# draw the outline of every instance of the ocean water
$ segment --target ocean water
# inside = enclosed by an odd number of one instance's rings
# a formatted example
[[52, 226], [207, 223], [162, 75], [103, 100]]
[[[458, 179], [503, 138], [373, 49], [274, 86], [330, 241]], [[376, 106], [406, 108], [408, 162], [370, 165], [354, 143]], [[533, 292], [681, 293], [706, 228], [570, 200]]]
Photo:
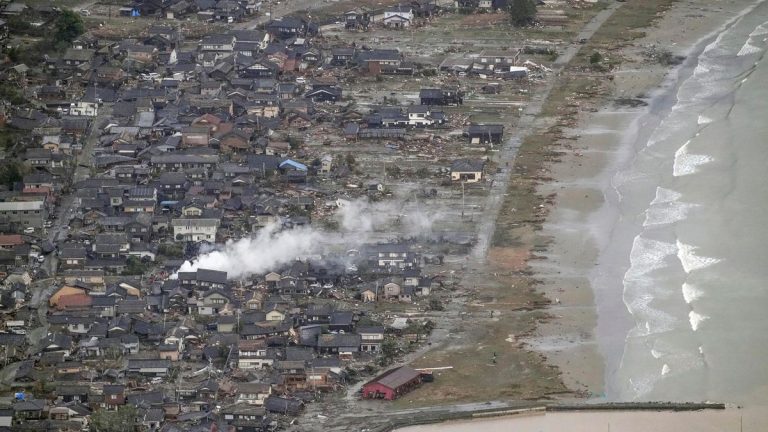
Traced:
[[703, 45], [679, 72], [678, 80], [661, 93], [642, 121], [645, 133], [634, 144], [633, 155], [612, 180], [617, 221], [599, 264], [596, 291], [599, 315], [598, 336], [605, 339], [603, 350], [607, 360], [607, 398], [621, 400], [654, 400], [719, 401], [746, 404], [768, 402], [768, 180], [768, 2], [762, 2], [727, 25]]

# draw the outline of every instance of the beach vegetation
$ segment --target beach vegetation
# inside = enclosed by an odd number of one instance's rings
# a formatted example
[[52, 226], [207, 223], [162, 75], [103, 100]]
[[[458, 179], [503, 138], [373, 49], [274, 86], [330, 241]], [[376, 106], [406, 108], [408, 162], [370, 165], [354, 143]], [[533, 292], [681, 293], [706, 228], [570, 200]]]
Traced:
[[534, 23], [536, 17], [537, 9], [535, 0], [512, 0], [509, 9], [510, 17], [512, 22], [515, 26], [522, 27], [530, 25]]

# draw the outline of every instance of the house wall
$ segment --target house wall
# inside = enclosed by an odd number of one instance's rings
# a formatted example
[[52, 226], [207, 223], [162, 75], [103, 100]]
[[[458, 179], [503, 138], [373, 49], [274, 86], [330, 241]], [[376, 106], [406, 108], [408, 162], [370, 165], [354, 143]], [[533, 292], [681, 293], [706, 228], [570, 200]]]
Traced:
[[482, 172], [451, 172], [451, 181], [457, 181], [462, 180], [468, 183], [474, 183], [480, 181], [482, 178]]
[[159, 353], [159, 358], [162, 359], [166, 359], [172, 361], [178, 361], [179, 357], [179, 353], [176, 351], [165, 351]]
[[243, 369], [249, 369], [262, 368], [265, 366], [270, 366], [274, 363], [272, 359], [262, 358], [256, 358], [250, 359], [240, 358], [238, 361], [238, 368]]
[[381, 398], [387, 400], [393, 400], [395, 397], [395, 393], [393, 390], [378, 383], [371, 383], [363, 386], [362, 392], [363, 398]]

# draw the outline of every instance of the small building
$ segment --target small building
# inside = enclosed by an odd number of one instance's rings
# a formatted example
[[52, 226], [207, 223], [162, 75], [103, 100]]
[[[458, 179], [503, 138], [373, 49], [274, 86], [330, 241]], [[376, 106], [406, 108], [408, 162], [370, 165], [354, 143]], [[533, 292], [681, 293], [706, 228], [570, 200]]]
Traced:
[[366, 7], [360, 7], [355, 9], [348, 11], [344, 13], [344, 17], [345, 29], [350, 30], [362, 29], [366, 29], [370, 23], [371, 19], [370, 12]]
[[355, 48], [336, 48], [332, 50], [331, 65], [338, 66], [346, 66], [353, 61], [355, 54]]
[[164, 359], [128, 359], [128, 372], [131, 373], [149, 376], [166, 376], [171, 366], [170, 360]]
[[422, 105], [432, 106], [461, 105], [463, 102], [463, 93], [457, 89], [422, 88], [419, 93], [420, 103]]
[[394, 28], [407, 28], [412, 25], [414, 17], [413, 8], [408, 5], [398, 5], [393, 7], [386, 9], [384, 13], [383, 23], [385, 27]]
[[191, 241], [195, 242], [204, 240], [212, 243], [215, 239], [219, 224], [219, 219], [211, 218], [200, 218], [196, 219], [190, 218], [179, 218], [171, 220], [174, 233], [174, 238], [179, 241]]
[[499, 124], [471, 124], [467, 132], [470, 144], [501, 144], [504, 130], [504, 126]]
[[338, 87], [330, 86], [332, 87], [324, 87], [316, 88], [306, 93], [305, 97], [315, 102], [336, 102], [341, 100], [342, 94], [342, 89]]
[[380, 375], [362, 386], [362, 397], [368, 399], [378, 399], [393, 400], [412, 390], [422, 382], [422, 377], [421, 373], [407, 366], [402, 366], [388, 371]]
[[485, 162], [483, 160], [475, 159], [458, 159], [453, 162], [451, 166], [451, 181], [460, 181], [470, 183], [474, 183], [482, 180]]

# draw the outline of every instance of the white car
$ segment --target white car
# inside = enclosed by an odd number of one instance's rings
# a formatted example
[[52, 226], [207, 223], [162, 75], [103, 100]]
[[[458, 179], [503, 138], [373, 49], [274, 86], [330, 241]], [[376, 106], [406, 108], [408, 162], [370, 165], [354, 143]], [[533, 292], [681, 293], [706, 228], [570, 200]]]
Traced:
[[92, 13], [88, 10], [86, 9], [82, 9], [79, 11], [81, 15], [86, 16], [90, 16], [91, 14]]
[[35, 232], [35, 228], [33, 227], [28, 227], [23, 230], [23, 232], [26, 234], [33, 234]]

